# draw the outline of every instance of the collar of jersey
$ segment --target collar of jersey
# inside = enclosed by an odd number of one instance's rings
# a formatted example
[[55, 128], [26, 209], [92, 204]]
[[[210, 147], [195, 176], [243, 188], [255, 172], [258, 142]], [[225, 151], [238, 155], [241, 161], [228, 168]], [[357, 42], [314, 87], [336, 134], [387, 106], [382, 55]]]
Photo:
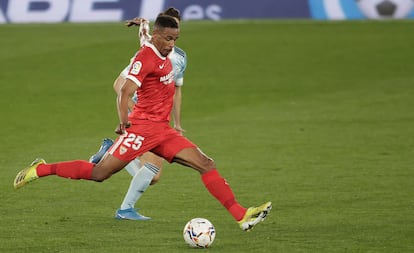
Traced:
[[160, 59], [164, 60], [167, 58], [163, 56], [162, 56], [156, 47], [151, 43], [146, 41], [145, 44], [145, 46], [150, 47], [154, 52]]

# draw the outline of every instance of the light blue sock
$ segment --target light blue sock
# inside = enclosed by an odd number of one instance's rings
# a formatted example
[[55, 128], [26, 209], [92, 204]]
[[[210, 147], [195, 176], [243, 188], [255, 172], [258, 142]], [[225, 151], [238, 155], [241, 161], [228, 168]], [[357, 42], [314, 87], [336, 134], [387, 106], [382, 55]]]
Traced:
[[122, 210], [135, 207], [135, 204], [149, 186], [154, 176], [158, 174], [159, 168], [154, 165], [149, 163], [145, 163], [136, 173], [131, 181], [128, 191], [125, 196], [120, 208]]
[[135, 159], [128, 164], [125, 168], [129, 174], [133, 177], [137, 173], [141, 166], [139, 158], [137, 158]]

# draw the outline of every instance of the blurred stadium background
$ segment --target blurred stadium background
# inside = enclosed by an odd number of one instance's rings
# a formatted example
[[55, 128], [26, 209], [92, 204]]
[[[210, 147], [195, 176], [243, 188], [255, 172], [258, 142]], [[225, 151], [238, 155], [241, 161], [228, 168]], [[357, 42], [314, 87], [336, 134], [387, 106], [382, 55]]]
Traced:
[[248, 1], [228, 0], [224, 1], [212, 0], [199, 1], [195, 0], [143, 0], [139, 1], [119, 0], [0, 0], [0, 23], [22, 23], [39, 22], [43, 23], [66, 22], [117, 22], [137, 16], [153, 19], [160, 11], [169, 6], [174, 6], [182, 11], [183, 20], [195, 20], [206, 19], [211, 20], [234, 19], [250, 19], [254, 18], [267, 19], [283, 18], [296, 19], [331, 19], [338, 20], [375, 18], [373, 19], [414, 18], [413, 0], [276, 0], [262, 0]]

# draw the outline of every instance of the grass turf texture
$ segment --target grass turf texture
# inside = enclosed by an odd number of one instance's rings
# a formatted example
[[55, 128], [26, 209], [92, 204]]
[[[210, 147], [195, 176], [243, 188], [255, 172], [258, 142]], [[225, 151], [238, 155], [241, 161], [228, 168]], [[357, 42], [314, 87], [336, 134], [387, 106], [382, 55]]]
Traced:
[[55, 177], [43, 178], [17, 191], [11, 187], [15, 174], [39, 155], [49, 162], [88, 158], [98, 148], [103, 137], [115, 137], [114, 130], [118, 122], [112, 83], [136, 49], [136, 31], [117, 24], [0, 25], [1, 134], [0, 173], [0, 252], [184, 252], [193, 250], [185, 245], [181, 234], [184, 224], [193, 217], [204, 217], [212, 221], [218, 231], [211, 252], [414, 252], [414, 170], [414, 64], [412, 22], [355, 22], [247, 21], [243, 22], [184, 22], [178, 45], [187, 51], [189, 64], [186, 74], [183, 103], [183, 125], [188, 136], [213, 158], [243, 205], [256, 205], [269, 200], [273, 201], [274, 209], [266, 221], [249, 233], [242, 232], [226, 211], [204, 189], [196, 172], [177, 165], [166, 165], [160, 183], [149, 189], [138, 204], [142, 213], [154, 219], [148, 222], [115, 221], [112, 217], [129, 185], [130, 177], [124, 170], [103, 183], [76, 181]]

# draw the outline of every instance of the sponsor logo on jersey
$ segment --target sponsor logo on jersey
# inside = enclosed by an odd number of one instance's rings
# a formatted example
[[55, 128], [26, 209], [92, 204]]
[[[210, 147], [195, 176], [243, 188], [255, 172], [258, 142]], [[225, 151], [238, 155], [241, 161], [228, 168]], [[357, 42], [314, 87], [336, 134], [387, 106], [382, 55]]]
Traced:
[[160, 77], [160, 82], [161, 82], [166, 85], [167, 85], [171, 83], [172, 83], [174, 75], [174, 73], [172, 70], [170, 73], [162, 77]]
[[123, 146], [122, 145], [119, 149], [119, 154], [122, 155], [126, 153], [127, 152], [127, 148]]

